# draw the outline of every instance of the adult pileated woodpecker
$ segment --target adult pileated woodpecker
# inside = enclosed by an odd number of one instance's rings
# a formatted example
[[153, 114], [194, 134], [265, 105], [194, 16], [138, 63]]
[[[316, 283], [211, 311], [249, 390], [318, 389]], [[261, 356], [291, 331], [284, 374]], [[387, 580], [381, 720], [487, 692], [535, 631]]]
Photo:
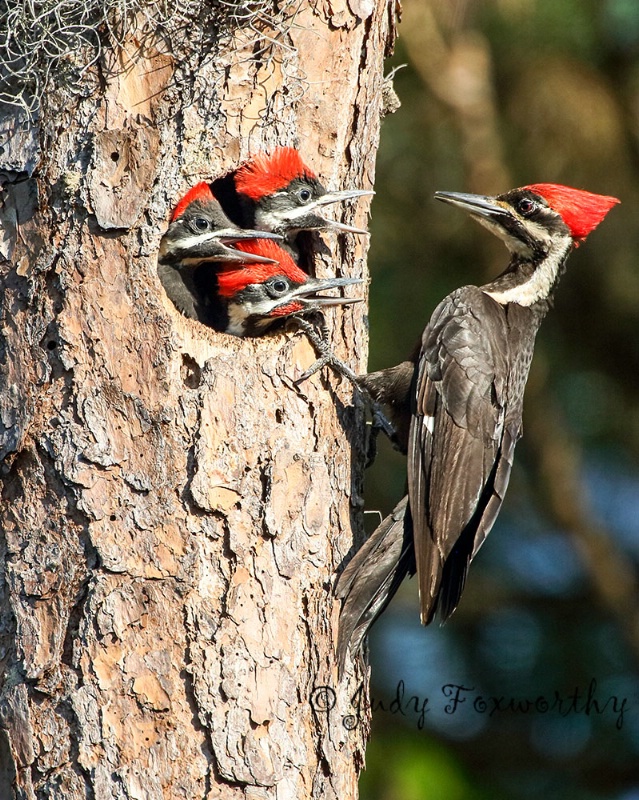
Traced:
[[509, 480], [515, 445], [522, 432], [522, 403], [537, 330], [551, 303], [551, 298], [570, 251], [600, 223], [617, 199], [550, 184], [535, 184], [494, 197], [438, 192], [434, 197], [461, 208], [502, 239], [512, 254], [507, 269], [498, 277], [482, 287], [466, 286], [447, 296], [436, 308], [412, 358], [395, 367], [365, 376], [359, 380], [378, 401], [389, 404], [400, 439], [408, 455], [408, 493], [353, 557], [339, 579], [335, 592], [343, 599], [338, 646], [339, 665], [343, 669], [348, 650], [355, 654], [371, 624], [386, 606], [406, 574], [418, 574], [422, 624], [429, 624], [437, 611], [443, 621], [453, 613], [461, 597], [469, 566], [498, 516]]
[[231, 245], [248, 240], [263, 239], [282, 239], [271, 232], [242, 229], [233, 224], [224, 213], [207, 183], [203, 182], [193, 187], [179, 202], [172, 216], [171, 223], [161, 241], [158, 258], [158, 274], [168, 295], [178, 309], [187, 316], [204, 322], [208, 321], [207, 297], [209, 293], [207, 289], [215, 280], [215, 265], [258, 263], [269, 263], [270, 259], [255, 253], [241, 252]]
[[275, 150], [271, 155], [260, 154], [226, 177], [213, 183], [214, 191], [219, 191], [219, 195], [232, 218], [240, 225], [281, 234], [290, 242], [299, 231], [332, 229], [339, 231], [365, 234], [367, 231], [325, 217], [322, 212], [324, 206], [375, 193], [367, 190], [349, 190], [328, 192], [315, 175], [304, 163], [298, 151], [289, 147], [282, 147]]
[[[245, 265], [220, 271], [217, 275], [217, 291], [211, 301], [210, 324], [218, 330], [241, 337], [260, 336], [275, 323], [290, 317], [303, 317], [331, 306], [348, 305], [359, 302], [361, 298], [323, 297], [317, 293], [329, 289], [362, 283], [361, 279], [337, 278], [319, 279], [311, 277], [297, 266], [288, 253], [273, 242], [257, 239], [236, 244], [243, 254], [263, 257], [261, 264], [249, 263]], [[321, 348], [320, 336], [312, 341]]]

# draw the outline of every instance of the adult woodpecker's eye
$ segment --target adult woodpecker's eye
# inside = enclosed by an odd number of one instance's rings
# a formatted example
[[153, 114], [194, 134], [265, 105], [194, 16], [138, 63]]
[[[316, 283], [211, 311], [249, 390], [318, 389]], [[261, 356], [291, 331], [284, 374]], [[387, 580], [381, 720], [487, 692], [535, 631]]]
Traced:
[[194, 224], [195, 228], [200, 231], [205, 231], [209, 229], [210, 223], [208, 219], [202, 218], [194, 218]]
[[537, 208], [537, 204], [532, 199], [528, 198], [523, 198], [519, 200], [517, 206], [517, 210], [524, 216], [528, 216], [532, 214]]
[[311, 190], [307, 188], [304, 188], [299, 191], [298, 196], [300, 200], [304, 203], [309, 202], [312, 196]]

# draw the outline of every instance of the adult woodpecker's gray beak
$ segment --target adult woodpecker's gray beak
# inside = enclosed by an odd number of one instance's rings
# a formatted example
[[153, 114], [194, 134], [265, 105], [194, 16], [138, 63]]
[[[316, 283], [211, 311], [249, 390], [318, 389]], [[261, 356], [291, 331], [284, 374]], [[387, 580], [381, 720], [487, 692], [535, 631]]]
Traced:
[[471, 194], [448, 192], [435, 192], [435, 198], [459, 208], [468, 213], [480, 224], [503, 241], [511, 252], [519, 252], [527, 255], [531, 252], [531, 242], [527, 229], [513, 212], [512, 206], [497, 197]]
[[452, 205], [458, 207], [476, 217], [487, 219], [494, 222], [511, 214], [507, 206], [498, 202], [494, 197], [472, 194], [437, 191], [434, 196], [437, 199]]

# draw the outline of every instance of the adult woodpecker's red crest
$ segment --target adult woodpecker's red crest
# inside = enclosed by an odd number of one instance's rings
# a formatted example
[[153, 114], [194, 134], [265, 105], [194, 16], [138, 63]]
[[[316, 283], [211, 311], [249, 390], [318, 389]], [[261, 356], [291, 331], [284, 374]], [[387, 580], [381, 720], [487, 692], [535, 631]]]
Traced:
[[258, 200], [286, 187], [294, 178], [303, 178], [309, 180], [316, 180], [316, 175], [304, 163], [298, 151], [290, 147], [282, 147], [275, 150], [271, 155], [259, 154], [249, 162], [238, 169], [235, 178], [235, 184], [237, 191], [253, 200]]
[[553, 294], [575, 244], [586, 237], [601, 221], [618, 199], [551, 184], [535, 184], [493, 196], [437, 191], [435, 198], [463, 210], [505, 242], [511, 258], [501, 274], [482, 286], [465, 285], [445, 297], [435, 309], [411, 358], [394, 367], [361, 377], [359, 381], [377, 401], [387, 403], [397, 426], [398, 441], [408, 457], [407, 479], [408, 493], [381, 523], [342, 572], [335, 593], [343, 599], [338, 646], [339, 668], [343, 671], [347, 653], [355, 653], [375, 618], [382, 612], [406, 575], [418, 573], [422, 623], [429, 624], [438, 612], [444, 620], [452, 614], [460, 601], [470, 566], [498, 516], [509, 483], [516, 444], [521, 435], [524, 393], [539, 328], [552, 303]]
[[285, 276], [295, 283], [305, 283], [309, 278], [308, 274], [299, 268], [288, 253], [272, 241], [255, 239], [237, 243], [238, 250], [271, 259], [277, 263], [261, 264], [249, 264], [224, 270], [218, 273], [218, 294], [223, 297], [233, 297], [249, 285], [262, 283], [273, 274], [279, 274]]
[[560, 214], [563, 220], [568, 227], [576, 243], [584, 240], [598, 225], [604, 218], [612, 206], [620, 202], [616, 197], [605, 196], [556, 184], [540, 183], [523, 188], [541, 196], [553, 210]]
[[180, 217], [191, 203], [199, 200], [204, 203], [214, 201], [215, 198], [208, 183], [204, 182], [200, 182], [190, 189], [179, 201], [171, 217], [171, 221], [174, 221]]

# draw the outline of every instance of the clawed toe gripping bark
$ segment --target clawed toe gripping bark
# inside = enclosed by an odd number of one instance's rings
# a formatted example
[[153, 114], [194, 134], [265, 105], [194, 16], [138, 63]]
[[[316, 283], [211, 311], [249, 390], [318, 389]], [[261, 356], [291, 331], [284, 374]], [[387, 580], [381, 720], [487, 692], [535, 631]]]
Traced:
[[384, 413], [381, 406], [360, 383], [359, 378], [346, 364], [333, 353], [330, 346], [328, 329], [324, 317], [321, 313], [316, 313], [311, 318], [295, 317], [295, 323], [307, 336], [309, 340], [316, 350], [319, 357], [299, 378], [294, 381], [294, 385], [298, 386], [326, 366], [330, 367], [335, 372], [349, 381], [360, 393], [364, 398], [372, 419], [366, 468], [373, 462], [376, 454], [376, 440], [379, 432], [383, 432], [388, 438], [396, 449], [400, 449], [395, 429]]

